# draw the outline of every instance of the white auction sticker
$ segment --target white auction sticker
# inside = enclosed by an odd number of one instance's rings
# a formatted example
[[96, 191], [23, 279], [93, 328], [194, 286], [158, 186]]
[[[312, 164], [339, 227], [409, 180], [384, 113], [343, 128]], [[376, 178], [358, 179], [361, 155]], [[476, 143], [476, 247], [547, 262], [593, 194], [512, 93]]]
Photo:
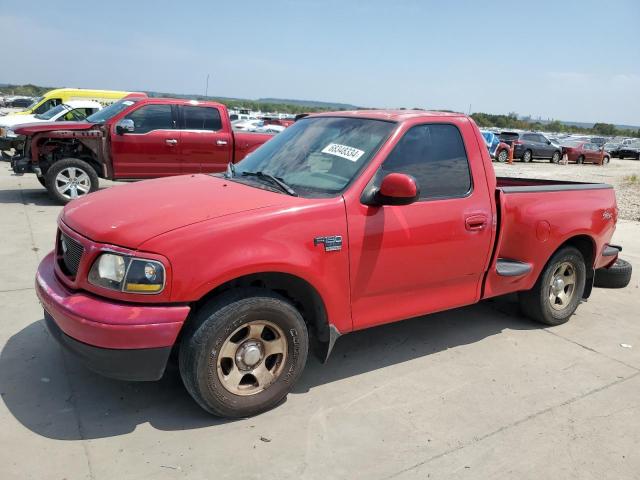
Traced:
[[324, 153], [333, 155], [355, 162], [362, 156], [365, 152], [356, 148], [343, 145], [339, 144], [331, 143], [325, 147], [321, 152]]

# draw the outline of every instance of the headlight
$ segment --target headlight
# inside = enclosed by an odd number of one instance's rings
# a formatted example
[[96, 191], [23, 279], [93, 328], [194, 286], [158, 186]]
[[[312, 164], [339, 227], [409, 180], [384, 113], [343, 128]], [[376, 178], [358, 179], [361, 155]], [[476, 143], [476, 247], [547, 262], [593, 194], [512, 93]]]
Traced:
[[88, 279], [91, 284], [114, 290], [131, 293], [154, 294], [162, 291], [165, 283], [165, 268], [159, 261], [131, 257], [110, 253], [105, 253], [100, 255], [94, 263], [89, 273]]
[[11, 129], [9, 128], [5, 128], [4, 131], [4, 136], [9, 137], [16, 137], [16, 136], [15, 132]]

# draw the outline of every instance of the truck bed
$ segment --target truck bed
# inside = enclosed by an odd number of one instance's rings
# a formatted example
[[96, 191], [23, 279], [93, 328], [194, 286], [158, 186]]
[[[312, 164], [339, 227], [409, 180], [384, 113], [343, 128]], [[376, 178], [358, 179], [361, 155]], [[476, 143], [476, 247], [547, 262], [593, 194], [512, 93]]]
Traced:
[[498, 177], [496, 185], [496, 204], [498, 220], [495, 233], [496, 237], [493, 255], [488, 270], [481, 298], [486, 298], [532, 288], [541, 271], [558, 246], [570, 239], [585, 253], [587, 268], [597, 268], [607, 261], [601, 254], [605, 246], [605, 239], [611, 238], [617, 215], [617, 208], [613, 186], [606, 184], [523, 178]]

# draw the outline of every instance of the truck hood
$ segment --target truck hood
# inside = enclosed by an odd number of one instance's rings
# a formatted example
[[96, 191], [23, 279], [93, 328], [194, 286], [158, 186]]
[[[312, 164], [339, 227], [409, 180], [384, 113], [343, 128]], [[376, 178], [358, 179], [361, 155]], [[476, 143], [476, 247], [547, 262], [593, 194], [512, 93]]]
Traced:
[[44, 132], [62, 130], [87, 130], [97, 125], [88, 122], [80, 121], [59, 122], [54, 122], [28, 123], [14, 129], [15, 132], [20, 135], [32, 135]]
[[229, 215], [288, 203], [293, 206], [301, 203], [302, 199], [245, 185], [209, 175], [197, 174], [150, 180], [109, 188], [70, 202], [63, 210], [61, 220], [70, 228], [93, 241], [135, 249], [144, 242], [158, 235], [192, 224]]

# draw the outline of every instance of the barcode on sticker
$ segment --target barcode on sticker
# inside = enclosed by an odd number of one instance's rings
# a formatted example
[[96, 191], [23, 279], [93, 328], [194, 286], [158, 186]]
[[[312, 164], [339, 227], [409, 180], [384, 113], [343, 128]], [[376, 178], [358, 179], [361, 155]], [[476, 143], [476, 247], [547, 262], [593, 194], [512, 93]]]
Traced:
[[324, 153], [336, 156], [355, 162], [362, 156], [365, 152], [356, 148], [344, 145], [332, 143], [325, 147], [321, 152]]

